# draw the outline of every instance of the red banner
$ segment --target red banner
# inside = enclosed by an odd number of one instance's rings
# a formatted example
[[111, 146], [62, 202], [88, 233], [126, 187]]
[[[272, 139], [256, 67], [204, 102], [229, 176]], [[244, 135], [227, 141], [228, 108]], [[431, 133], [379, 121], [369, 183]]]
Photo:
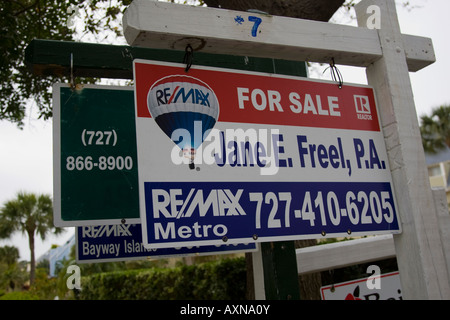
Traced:
[[[135, 62], [136, 97], [138, 117], [150, 117], [147, 102], [149, 91], [155, 83], [166, 77], [176, 75], [187, 76], [205, 83], [215, 94], [220, 106], [219, 122], [232, 122], [311, 127], [374, 131], [380, 131], [373, 89], [366, 86], [358, 86], [345, 84], [341, 89], [336, 84], [314, 80], [271, 74], [263, 75], [250, 72], [209, 68], [205, 69], [198, 66], [192, 67], [187, 74], [183, 68], [153, 63]], [[166, 95], [169, 100], [172, 93], [167, 91]]]

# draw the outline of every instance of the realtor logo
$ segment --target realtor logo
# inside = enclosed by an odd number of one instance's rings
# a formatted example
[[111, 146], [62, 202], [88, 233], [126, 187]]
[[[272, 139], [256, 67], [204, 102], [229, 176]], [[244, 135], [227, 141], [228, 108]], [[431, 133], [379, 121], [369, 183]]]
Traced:
[[354, 95], [354, 101], [358, 119], [365, 120], [372, 120], [370, 105], [368, 96], [356, 95]]

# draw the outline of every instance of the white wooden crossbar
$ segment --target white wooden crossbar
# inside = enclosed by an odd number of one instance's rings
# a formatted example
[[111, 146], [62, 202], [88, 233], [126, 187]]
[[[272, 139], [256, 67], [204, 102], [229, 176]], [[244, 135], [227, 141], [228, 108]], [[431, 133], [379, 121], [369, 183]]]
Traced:
[[[198, 7], [146, 0], [134, 0], [125, 13], [123, 21], [124, 33], [129, 45], [155, 48], [184, 50], [188, 42], [195, 50], [212, 53], [283, 59], [287, 60], [329, 63], [333, 57], [337, 64], [365, 67], [382, 57], [382, 52], [377, 30], [308, 20], [266, 15], [204, 7]], [[402, 35], [409, 71], [417, 71], [436, 61], [431, 39], [408, 35]], [[255, 22], [252, 16], [261, 20], [253, 34]]]
[[296, 249], [297, 261], [297, 266], [299, 274], [304, 274], [345, 267], [353, 265], [396, 257], [393, 238], [391, 234], [372, 237], [352, 240]]

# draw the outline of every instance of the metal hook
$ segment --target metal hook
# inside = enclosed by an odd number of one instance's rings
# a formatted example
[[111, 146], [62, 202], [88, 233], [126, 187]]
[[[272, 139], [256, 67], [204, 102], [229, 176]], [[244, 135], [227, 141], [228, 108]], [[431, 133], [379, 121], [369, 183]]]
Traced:
[[193, 61], [193, 51], [194, 51], [191, 45], [189, 44], [188, 44], [185, 49], [185, 53], [183, 61], [186, 65], [185, 72], [188, 72], [192, 65]]
[[343, 78], [341, 73], [335, 64], [334, 58], [332, 58], [330, 64], [329, 63], [329, 67], [326, 68], [323, 73], [328, 69], [330, 69], [331, 73], [331, 77], [333, 81], [338, 82], [338, 86], [340, 90], [341, 89], [343, 85]]
[[333, 57], [330, 64], [331, 76], [333, 81], [338, 82], [338, 86], [340, 90], [341, 89], [343, 85], [343, 78], [341, 73], [335, 64], [334, 58]]
[[69, 83], [71, 88], [74, 89], [75, 89], [76, 86], [74, 82], [73, 71], [73, 53], [71, 53], [70, 56], [70, 83]]

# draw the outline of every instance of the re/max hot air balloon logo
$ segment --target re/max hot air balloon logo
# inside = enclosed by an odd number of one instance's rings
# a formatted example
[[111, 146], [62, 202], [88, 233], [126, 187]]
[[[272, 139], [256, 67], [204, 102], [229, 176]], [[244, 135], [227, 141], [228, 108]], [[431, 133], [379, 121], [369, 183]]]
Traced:
[[195, 166], [193, 162], [195, 157], [196, 151], [214, 126], [219, 116], [219, 102], [213, 90], [204, 82], [191, 76], [181, 75], [172, 75], [160, 79], [153, 84], [150, 89], [147, 98], [147, 102], [150, 113], [164, 133], [175, 142], [178, 147], [183, 151], [183, 155], [190, 160], [189, 166], [192, 170]]

